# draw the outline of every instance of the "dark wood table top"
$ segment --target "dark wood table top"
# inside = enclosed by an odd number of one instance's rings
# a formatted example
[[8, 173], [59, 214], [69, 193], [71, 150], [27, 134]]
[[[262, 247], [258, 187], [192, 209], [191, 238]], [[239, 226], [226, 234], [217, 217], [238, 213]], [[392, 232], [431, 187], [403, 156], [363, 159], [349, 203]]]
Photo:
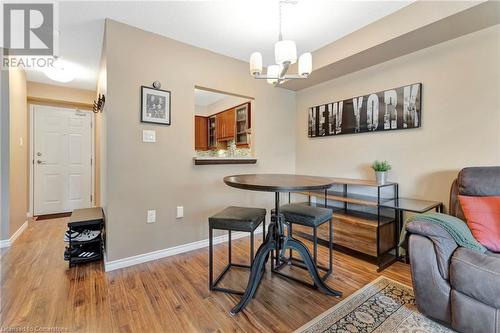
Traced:
[[244, 174], [242, 175], [232, 175], [224, 178], [224, 182], [229, 186], [241, 189], [258, 191], [279, 192], [295, 192], [309, 190], [317, 190], [326, 189], [332, 186], [336, 182], [330, 178], [303, 175], [285, 174]]

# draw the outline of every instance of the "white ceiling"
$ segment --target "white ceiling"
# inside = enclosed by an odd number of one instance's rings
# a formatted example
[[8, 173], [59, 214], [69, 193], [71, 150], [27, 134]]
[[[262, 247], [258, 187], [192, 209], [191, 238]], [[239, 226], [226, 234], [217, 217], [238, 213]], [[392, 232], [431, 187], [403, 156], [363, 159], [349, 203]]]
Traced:
[[195, 101], [195, 105], [202, 106], [207, 106], [218, 101], [222, 100], [222, 99], [227, 97], [228, 95], [209, 91], [200, 89], [195, 89], [194, 92]]
[[[78, 78], [66, 85], [80, 88], [95, 89], [100, 60], [105, 17], [125, 23], [228, 56], [247, 61], [252, 51], [262, 51], [265, 65], [273, 62], [274, 44], [278, 36], [278, 0], [224, 0], [218, 1], [66, 1], [59, 4], [60, 57], [80, 67]], [[299, 0], [297, 5], [283, 5], [283, 33], [285, 39], [296, 40], [299, 53], [315, 50], [404, 7], [413, 1], [344, 1], [322, 0]], [[39, 72], [28, 72], [28, 80], [50, 83], [55, 83]]]

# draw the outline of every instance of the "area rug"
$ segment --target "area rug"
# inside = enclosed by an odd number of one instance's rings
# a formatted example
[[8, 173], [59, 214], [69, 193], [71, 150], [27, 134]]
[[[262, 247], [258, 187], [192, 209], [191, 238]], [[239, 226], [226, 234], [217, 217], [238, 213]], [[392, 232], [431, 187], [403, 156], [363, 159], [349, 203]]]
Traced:
[[394, 332], [403, 333], [449, 333], [453, 331], [427, 318], [416, 310], [414, 295], [412, 288], [384, 277], [379, 277], [338, 304], [295, 331], [297, 333], [321, 333], [325, 332], [342, 333], [364, 332], [369, 333], [390, 333]]

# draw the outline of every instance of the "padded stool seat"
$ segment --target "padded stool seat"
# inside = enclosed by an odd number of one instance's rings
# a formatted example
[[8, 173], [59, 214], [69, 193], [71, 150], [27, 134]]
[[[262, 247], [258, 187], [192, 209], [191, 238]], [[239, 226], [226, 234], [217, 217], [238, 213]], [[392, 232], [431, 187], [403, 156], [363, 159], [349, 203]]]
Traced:
[[[313, 243], [313, 259], [318, 268], [326, 272], [322, 277], [323, 281], [332, 273], [333, 259], [333, 231], [332, 226], [333, 210], [328, 208], [312, 206], [305, 204], [286, 204], [280, 207], [280, 219], [282, 218], [287, 224], [288, 236], [292, 238], [292, 228], [293, 224], [303, 225], [302, 226], [313, 228], [313, 235], [312, 239]], [[329, 223], [328, 229], [329, 237], [328, 243], [329, 253], [329, 266], [326, 267], [317, 264], [317, 250], [318, 240], [317, 231], [318, 227], [327, 222]], [[293, 253], [290, 249], [288, 258], [273, 256], [276, 260], [277, 267], [274, 271], [284, 276], [296, 281], [307, 284], [308, 283], [278, 271], [289, 264], [302, 268], [307, 269], [302, 260], [293, 257]], [[274, 208], [271, 212], [274, 219], [275, 217], [275, 211]]]
[[301, 204], [287, 204], [280, 207], [280, 209], [284, 216], [285, 220], [293, 223], [310, 227], [316, 227], [328, 221], [332, 218], [333, 211], [331, 209], [319, 207], [315, 207]]
[[[209, 218], [209, 289], [223, 292], [243, 295], [245, 292], [217, 286], [231, 267], [251, 268], [254, 260], [254, 232], [261, 223], [263, 224], [263, 242], [265, 239], [265, 222], [266, 210], [261, 208], [254, 208], [230, 206]], [[228, 263], [214, 281], [213, 241], [213, 229], [228, 230]], [[250, 256], [249, 265], [234, 263], [232, 262], [231, 241], [231, 235], [232, 231], [245, 232], [250, 232]]]
[[234, 206], [230, 206], [218, 213], [210, 217], [209, 218], [209, 227], [215, 229], [229, 230], [236, 231], [251, 232], [257, 228], [262, 222], [266, 214], [266, 210], [261, 208], [238, 207]]

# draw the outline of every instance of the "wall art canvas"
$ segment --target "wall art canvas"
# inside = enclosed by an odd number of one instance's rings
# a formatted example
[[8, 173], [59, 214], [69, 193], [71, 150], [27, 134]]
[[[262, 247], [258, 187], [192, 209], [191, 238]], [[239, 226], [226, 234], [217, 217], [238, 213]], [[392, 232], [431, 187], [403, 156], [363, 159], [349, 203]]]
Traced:
[[330, 136], [368, 132], [387, 131], [391, 130], [417, 128], [421, 126], [421, 97], [422, 83], [416, 83], [400, 87], [353, 98], [312, 107], [308, 109], [308, 136], [313, 137]]

